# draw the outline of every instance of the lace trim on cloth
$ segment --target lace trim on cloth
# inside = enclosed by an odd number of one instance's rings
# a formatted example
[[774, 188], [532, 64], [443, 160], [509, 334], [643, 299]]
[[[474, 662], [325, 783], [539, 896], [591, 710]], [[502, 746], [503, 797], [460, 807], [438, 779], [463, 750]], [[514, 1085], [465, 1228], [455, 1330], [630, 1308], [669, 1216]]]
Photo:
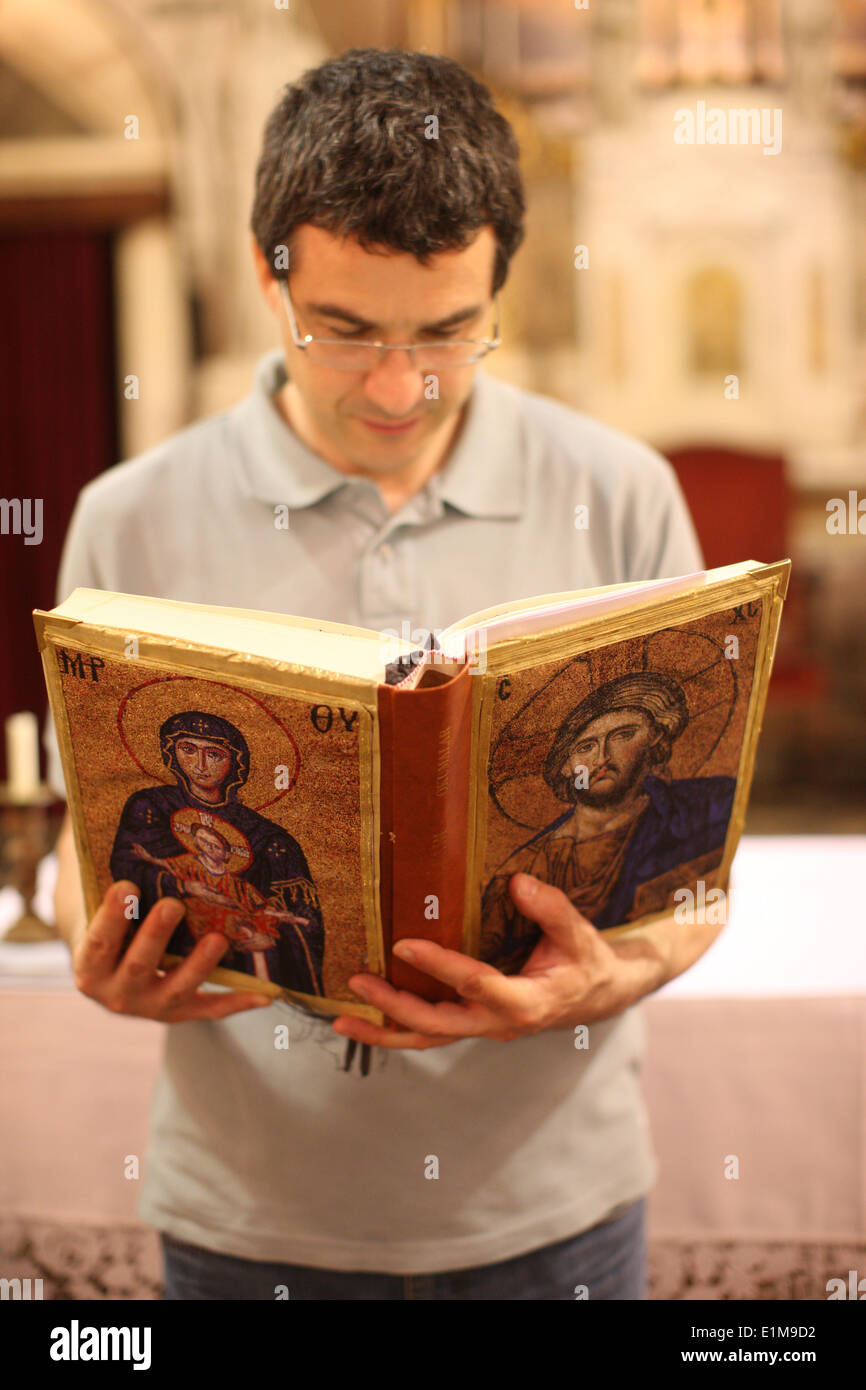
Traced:
[[[825, 1301], [828, 1282], [866, 1265], [866, 1243], [837, 1243], [700, 1241], [694, 1242], [651, 1241], [649, 1251], [650, 1300], [706, 1300]], [[162, 1266], [158, 1235], [148, 1227], [134, 1226], [112, 1228], [13, 1218], [0, 1219], [0, 1264], [7, 1279], [42, 1279], [42, 1298], [53, 1301], [158, 1299], [162, 1297]]]

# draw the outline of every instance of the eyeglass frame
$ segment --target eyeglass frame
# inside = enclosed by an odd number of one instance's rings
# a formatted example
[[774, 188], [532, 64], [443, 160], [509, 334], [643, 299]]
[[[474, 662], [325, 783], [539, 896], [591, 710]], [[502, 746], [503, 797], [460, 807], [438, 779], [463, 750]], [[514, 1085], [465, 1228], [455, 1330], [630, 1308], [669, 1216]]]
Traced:
[[[309, 334], [300, 336], [288, 288], [288, 279], [281, 277], [279, 281], [281, 295], [286, 306], [289, 323], [295, 345], [304, 351], [312, 344], [335, 345], [378, 348], [377, 367], [381, 362], [386, 351], [408, 351], [413, 368], [417, 369], [416, 350], [433, 347], [443, 347], [444, 343], [424, 342], [413, 344], [387, 344], [377, 341], [336, 338], [320, 338]], [[444, 367], [439, 370], [452, 370], [478, 362], [501, 346], [499, 293], [493, 297], [494, 317], [493, 338], [448, 340], [447, 346], [472, 345], [484, 349], [468, 362], [457, 364], [453, 367]], [[355, 371], [364, 370], [355, 367], [329, 366], [333, 370]]]

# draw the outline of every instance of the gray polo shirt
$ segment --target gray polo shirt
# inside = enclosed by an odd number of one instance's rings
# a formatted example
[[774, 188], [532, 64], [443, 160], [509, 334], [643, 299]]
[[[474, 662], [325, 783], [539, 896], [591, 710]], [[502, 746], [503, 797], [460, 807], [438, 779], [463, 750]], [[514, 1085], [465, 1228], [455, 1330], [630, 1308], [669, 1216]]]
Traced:
[[[589, 1049], [577, 1049], [571, 1030], [554, 1030], [505, 1044], [476, 1038], [421, 1052], [374, 1049], [370, 1075], [341, 1071], [345, 1043], [325, 1023], [276, 1005], [226, 1020], [165, 1026], [163, 1060], [153, 1103], [152, 1134], [139, 1208], [142, 1219], [178, 1239], [239, 1256], [344, 1270], [427, 1273], [501, 1261], [585, 1230], [650, 1189], [656, 1172], [641, 1093], [642, 1017], [639, 1007], [591, 1028]], [[58, 602], [80, 585], [182, 600], [282, 612], [379, 628], [439, 628], [484, 607], [541, 593], [695, 572], [704, 562], [670, 464], [653, 450], [563, 405], [477, 373], [463, 427], [444, 467], [393, 516], [374, 483], [340, 473], [300, 443], [270, 399], [286, 378], [281, 351], [261, 358], [252, 392], [234, 408], [186, 428], [152, 450], [103, 474], [82, 490], [70, 525], [58, 579]], [[62, 773], [50, 721], [46, 731], [51, 783], [62, 793]], [[290, 1048], [274, 1048], [275, 1026], [289, 1023]], [[274, 527], [274, 506], [288, 504], [289, 529]]]

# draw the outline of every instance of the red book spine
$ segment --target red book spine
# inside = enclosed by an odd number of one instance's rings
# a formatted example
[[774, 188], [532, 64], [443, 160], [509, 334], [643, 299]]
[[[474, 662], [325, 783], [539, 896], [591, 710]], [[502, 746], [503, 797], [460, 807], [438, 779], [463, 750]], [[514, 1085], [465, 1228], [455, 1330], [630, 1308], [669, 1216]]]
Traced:
[[381, 764], [380, 799], [381, 834], [380, 847], [381, 892], [380, 896], [388, 980], [397, 988], [409, 990], [432, 1002], [457, 999], [453, 989], [391, 955], [392, 943], [405, 937], [429, 939], [454, 950], [462, 950], [468, 823], [471, 732], [471, 668], [467, 665], [453, 678], [406, 691], [380, 684], [378, 696]]

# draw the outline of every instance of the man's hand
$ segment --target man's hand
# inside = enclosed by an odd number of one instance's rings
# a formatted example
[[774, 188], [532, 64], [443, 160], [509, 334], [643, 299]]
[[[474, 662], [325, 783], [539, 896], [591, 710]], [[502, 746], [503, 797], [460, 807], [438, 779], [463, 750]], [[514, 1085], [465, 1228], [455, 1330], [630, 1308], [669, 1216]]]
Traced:
[[128, 896], [140, 896], [135, 883], [119, 880], [108, 889], [87, 930], [80, 935], [72, 950], [73, 973], [77, 989], [113, 1012], [168, 1022], [221, 1019], [235, 1012], [271, 1003], [271, 996], [237, 991], [225, 994], [199, 992], [199, 987], [219, 963], [229, 943], [225, 937], [212, 933], [202, 938], [187, 958], [161, 975], [157, 969], [173, 933], [185, 913], [181, 901], [168, 897], [160, 900], [146, 915], [125, 953], [120, 954], [129, 922], [123, 910]]
[[504, 1042], [546, 1030], [596, 1022], [617, 1015], [663, 981], [660, 967], [643, 953], [610, 942], [571, 904], [563, 892], [526, 874], [515, 874], [509, 884], [511, 896], [522, 915], [538, 923], [544, 933], [519, 975], [507, 976], [490, 965], [423, 939], [397, 942], [393, 952], [436, 979], [452, 986], [465, 1002], [430, 1003], [410, 992], [397, 990], [376, 975], [352, 976], [349, 987], [409, 1031], [398, 1033], [353, 1016], [339, 1016], [332, 1025], [336, 1033], [387, 1048], [425, 1049], [476, 1036]]

